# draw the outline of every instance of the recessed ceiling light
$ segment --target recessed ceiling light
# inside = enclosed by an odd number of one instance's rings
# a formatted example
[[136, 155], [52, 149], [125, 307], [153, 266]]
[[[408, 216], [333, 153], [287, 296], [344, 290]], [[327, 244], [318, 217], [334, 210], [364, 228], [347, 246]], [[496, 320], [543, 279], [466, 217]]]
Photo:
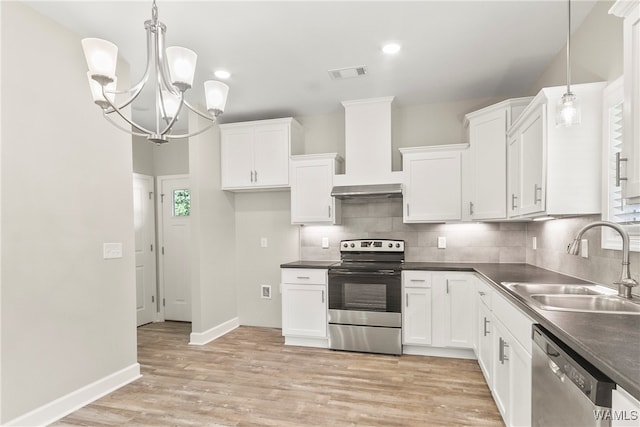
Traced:
[[401, 49], [401, 45], [397, 43], [388, 43], [384, 45], [383, 44], [382, 51], [386, 54], [394, 54], [398, 53]]
[[225, 70], [216, 70], [214, 73], [214, 75], [218, 78], [223, 79], [227, 79], [230, 77], [231, 73]]

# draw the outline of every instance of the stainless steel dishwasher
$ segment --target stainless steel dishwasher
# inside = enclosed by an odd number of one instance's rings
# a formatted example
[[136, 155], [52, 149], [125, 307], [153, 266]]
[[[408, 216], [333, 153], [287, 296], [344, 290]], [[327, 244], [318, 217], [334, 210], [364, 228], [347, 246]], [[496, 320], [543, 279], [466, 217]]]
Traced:
[[532, 366], [532, 426], [548, 427], [553, 426], [579, 427], [594, 426], [609, 426], [611, 421], [602, 419], [600, 410], [611, 409], [611, 395], [614, 384], [610, 379], [539, 325], [533, 325]]

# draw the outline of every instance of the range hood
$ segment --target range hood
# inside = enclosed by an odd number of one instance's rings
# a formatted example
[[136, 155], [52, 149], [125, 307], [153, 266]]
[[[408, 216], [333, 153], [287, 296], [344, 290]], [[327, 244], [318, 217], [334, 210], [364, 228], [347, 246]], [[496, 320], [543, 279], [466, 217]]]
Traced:
[[345, 174], [334, 174], [334, 185], [331, 195], [339, 199], [364, 198], [381, 198], [402, 197], [402, 172], [392, 172], [392, 159], [391, 104], [394, 97], [386, 97], [342, 102], [345, 109]]
[[381, 184], [334, 186], [331, 193], [331, 196], [341, 199], [364, 198], [364, 197], [375, 198], [391, 198], [402, 197], [402, 185], [398, 183], [399, 184]]

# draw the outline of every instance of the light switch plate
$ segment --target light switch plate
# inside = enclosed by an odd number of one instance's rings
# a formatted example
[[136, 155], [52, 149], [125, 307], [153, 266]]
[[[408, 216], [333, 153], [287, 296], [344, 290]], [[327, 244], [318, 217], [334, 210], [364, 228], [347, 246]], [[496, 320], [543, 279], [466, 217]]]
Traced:
[[103, 243], [103, 259], [115, 259], [122, 258], [122, 243]]
[[445, 249], [446, 247], [446, 237], [442, 236], [439, 236], [437, 239], [437, 247], [440, 249]]
[[327, 237], [322, 237], [322, 248], [324, 249], [328, 249], [329, 247], [329, 238]]
[[260, 241], [260, 245], [263, 249], [264, 248], [268, 247], [268, 241], [266, 237], [262, 237]]
[[537, 237], [533, 236], [535, 237], [532, 237], [532, 249], [535, 250], [537, 249]]
[[583, 258], [588, 258], [588, 239], [581, 239], [581, 243], [580, 254]]

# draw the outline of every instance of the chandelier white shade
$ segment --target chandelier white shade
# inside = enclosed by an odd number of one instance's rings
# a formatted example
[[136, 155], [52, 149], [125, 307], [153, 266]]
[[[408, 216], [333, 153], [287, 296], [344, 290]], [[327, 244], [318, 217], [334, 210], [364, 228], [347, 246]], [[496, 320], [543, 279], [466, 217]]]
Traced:
[[[147, 64], [141, 80], [128, 90], [116, 90], [116, 69], [118, 50], [116, 45], [108, 41], [95, 38], [86, 38], [81, 41], [85, 57], [89, 70], [87, 74], [93, 100], [102, 109], [104, 117], [115, 126], [122, 130], [138, 136], [143, 136], [157, 144], [162, 144], [177, 138], [185, 138], [199, 134], [211, 128], [219, 115], [224, 112], [229, 88], [225, 83], [211, 80], [204, 83], [207, 113], [197, 110], [184, 99], [185, 92], [192, 87], [197, 63], [197, 54], [191, 50], [183, 47], [165, 47], [164, 37], [167, 27], [158, 20], [157, 7], [154, 0], [152, 8], [152, 19], [144, 22], [147, 35]], [[140, 94], [148, 82], [154, 86], [155, 104], [155, 126], [151, 129], [134, 122], [121, 110], [133, 102]], [[211, 122], [207, 127], [185, 134], [174, 134], [172, 130], [184, 106], [188, 109]], [[119, 119], [111, 119], [114, 112]]]

